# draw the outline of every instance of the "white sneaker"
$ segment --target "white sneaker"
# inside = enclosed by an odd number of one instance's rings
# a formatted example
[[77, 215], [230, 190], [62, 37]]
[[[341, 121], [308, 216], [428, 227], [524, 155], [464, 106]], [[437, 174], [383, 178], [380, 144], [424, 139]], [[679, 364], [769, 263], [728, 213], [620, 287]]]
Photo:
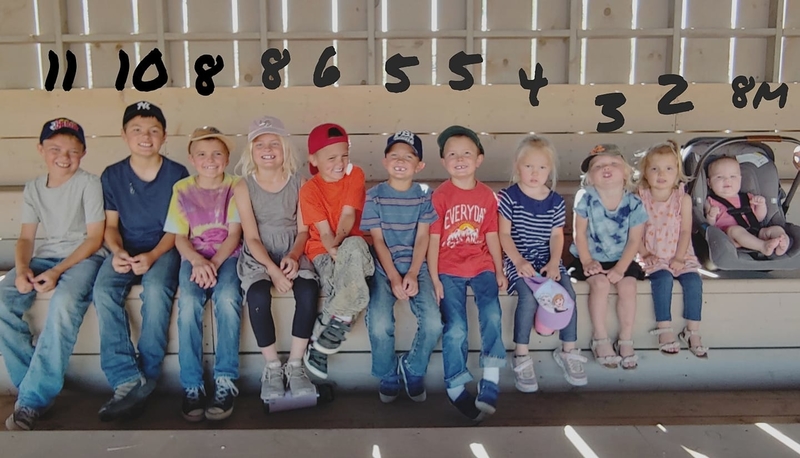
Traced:
[[274, 361], [265, 365], [261, 379], [261, 399], [264, 401], [268, 401], [273, 399], [282, 398], [285, 394], [285, 389], [283, 377], [283, 370], [280, 361]]
[[287, 383], [291, 392], [292, 397], [297, 397], [313, 395], [316, 396], [316, 389], [306, 373], [302, 361], [297, 360], [287, 362], [284, 367], [284, 371], [286, 375]]
[[568, 352], [563, 352], [561, 348], [556, 348], [552, 354], [557, 364], [561, 367], [564, 372], [565, 379], [573, 386], [583, 386], [587, 385], [588, 381], [583, 365], [588, 359], [580, 355], [580, 349], [573, 349]]
[[515, 355], [513, 359], [515, 382], [515, 386], [520, 392], [530, 393], [538, 391], [538, 384], [536, 375], [534, 371], [533, 362], [530, 355], [520, 356]]

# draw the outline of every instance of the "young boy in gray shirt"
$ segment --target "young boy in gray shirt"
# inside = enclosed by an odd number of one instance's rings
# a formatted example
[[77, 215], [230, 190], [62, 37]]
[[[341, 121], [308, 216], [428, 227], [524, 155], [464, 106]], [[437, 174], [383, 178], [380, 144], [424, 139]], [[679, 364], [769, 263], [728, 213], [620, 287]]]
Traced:
[[[5, 422], [7, 430], [31, 430], [40, 416], [51, 407], [57, 395], [62, 390], [66, 369], [83, 319], [90, 302], [94, 280], [107, 252], [102, 246], [105, 223], [102, 186], [99, 177], [80, 169], [80, 163], [86, 152], [85, 137], [82, 127], [70, 119], [60, 118], [46, 122], [41, 132], [38, 150], [45, 162], [48, 173], [28, 182], [24, 188], [20, 233], [15, 252], [15, 267], [0, 282], [0, 349], [11, 380], [19, 391], [14, 411]], [[46, 322], [35, 347], [32, 343], [32, 334], [22, 315], [32, 306], [37, 294], [54, 291], [50, 300]], [[34, 252], [34, 242], [40, 223], [47, 236]]]

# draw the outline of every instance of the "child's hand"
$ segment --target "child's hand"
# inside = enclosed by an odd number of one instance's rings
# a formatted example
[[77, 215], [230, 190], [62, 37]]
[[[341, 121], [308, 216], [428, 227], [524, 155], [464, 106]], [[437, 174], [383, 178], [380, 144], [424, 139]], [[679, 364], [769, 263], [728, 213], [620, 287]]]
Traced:
[[609, 270], [606, 274], [608, 279], [611, 284], [615, 284], [619, 282], [624, 276], [624, 272], [616, 266]]
[[16, 271], [15, 285], [20, 294], [26, 294], [33, 291], [34, 287], [33, 285], [35, 276], [30, 268], [23, 268]]
[[418, 294], [419, 290], [417, 277], [416, 275], [406, 274], [403, 279], [402, 285], [404, 291], [409, 298], [414, 297]]
[[669, 265], [670, 269], [674, 272], [678, 272], [682, 270], [685, 266], [685, 261], [676, 257], [671, 260]]
[[504, 273], [500, 272], [496, 272], [496, 277], [498, 288], [499, 290], [504, 291], [502, 290], [507, 290], [508, 285], [508, 281]]
[[334, 261], [335, 263], [338, 252], [338, 247], [333, 247], [335, 248], [332, 248], [328, 251], [333, 261]]
[[131, 259], [131, 267], [135, 275], [143, 275], [149, 270], [156, 259], [149, 253], [143, 253], [136, 256]]
[[708, 198], [706, 208], [706, 218], [708, 223], [712, 225], [716, 224], [716, 220], [720, 213], [720, 208], [711, 204], [711, 198]]
[[126, 251], [122, 250], [113, 255], [112, 262], [112, 266], [115, 272], [122, 274], [130, 272], [132, 268], [132, 261], [133, 259]]
[[390, 279], [390, 282], [393, 295], [399, 300], [407, 300], [408, 296], [404, 289], [403, 282], [403, 278], [398, 275]]
[[299, 265], [298, 261], [288, 255], [281, 259], [279, 267], [287, 278], [287, 279], [292, 280], [297, 277], [299, 269]]
[[766, 201], [764, 197], [759, 195], [755, 195], [751, 197], [751, 202], [754, 206], [759, 207], [766, 207]]
[[598, 261], [592, 259], [591, 261], [583, 266], [584, 273], [586, 277], [589, 277], [597, 274], [604, 273], [602, 266]]
[[524, 259], [518, 264], [514, 264], [518, 274], [523, 277], [532, 277], [536, 275], [536, 272], [531, 263]]
[[56, 287], [60, 274], [51, 269], [50, 269], [35, 277], [32, 282], [33, 287], [36, 291], [40, 293], [44, 293], [52, 290]]
[[293, 285], [292, 281], [287, 278], [281, 269], [277, 265], [271, 269], [268, 269], [269, 276], [273, 284], [277, 291], [284, 294], [290, 291]]
[[441, 281], [437, 278], [432, 278], [432, 280], [434, 288], [435, 298], [437, 302], [437, 305], [441, 306], [441, 299], [443, 299], [444, 295], [443, 285], [442, 285]]
[[541, 274], [552, 280], [556, 281], [560, 281], [560, 277], [561, 279], [559, 264], [558, 260], [552, 260], [546, 264], [540, 271]]
[[192, 263], [192, 273], [189, 280], [194, 282], [204, 289], [212, 287], [217, 284], [216, 283], [217, 270], [215, 264], [211, 261], [203, 258]]

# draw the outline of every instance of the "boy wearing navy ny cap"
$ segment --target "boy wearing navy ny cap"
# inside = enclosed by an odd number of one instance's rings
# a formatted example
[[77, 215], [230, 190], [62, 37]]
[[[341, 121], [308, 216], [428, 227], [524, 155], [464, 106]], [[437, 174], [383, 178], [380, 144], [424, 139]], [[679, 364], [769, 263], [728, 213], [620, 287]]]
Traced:
[[[372, 350], [372, 375], [380, 380], [379, 395], [383, 402], [391, 402], [399, 396], [402, 384], [411, 399], [420, 402], [426, 399], [424, 380], [431, 354], [441, 335], [442, 329], [441, 316], [434, 294], [433, 284], [426, 265], [426, 256], [429, 240], [429, 225], [438, 218], [431, 201], [432, 192], [427, 185], [414, 182], [414, 175], [424, 169], [422, 142], [418, 136], [408, 131], [399, 131], [388, 138], [383, 164], [389, 175], [388, 180], [368, 190], [360, 229], [370, 232], [373, 240], [377, 269], [370, 281], [370, 298], [366, 318]], [[394, 333], [394, 306], [398, 300], [407, 301], [417, 320], [417, 330], [409, 352], [396, 357]]]
[[[166, 121], [160, 108], [148, 101], [140, 101], [127, 107], [123, 116], [122, 136], [130, 151], [130, 156], [106, 168], [101, 177], [105, 202], [106, 222], [105, 243], [114, 255], [107, 258], [98, 274], [93, 293], [98, 317], [101, 345], [101, 366], [115, 394], [98, 412], [102, 421], [131, 416], [141, 411], [143, 403], [155, 387], [166, 351], [168, 329], [174, 298], [177, 289], [180, 257], [174, 246], [175, 235], [163, 232], [174, 183], [190, 175], [186, 167], [163, 156], [160, 150], [166, 138]], [[142, 322], [137, 354], [131, 340], [125, 301], [132, 285], [142, 283]]]
[[[38, 150], [47, 168], [47, 173], [26, 183], [23, 194], [20, 235], [16, 245], [15, 266], [0, 282], [0, 349], [11, 381], [19, 389], [14, 411], [4, 424], [8, 430], [31, 430], [40, 416], [51, 407], [63, 386], [65, 372], [82, 322], [91, 300], [92, 285], [107, 253], [102, 247], [105, 221], [102, 189], [99, 177], [80, 169], [80, 163], [86, 152], [85, 135], [80, 125], [70, 119], [58, 118], [45, 123], [41, 132]], [[30, 309], [38, 293], [45, 293], [53, 291], [47, 310], [47, 319], [34, 348], [29, 327], [23, 319], [23, 313]], [[37, 228], [41, 225], [46, 237], [34, 250]]]

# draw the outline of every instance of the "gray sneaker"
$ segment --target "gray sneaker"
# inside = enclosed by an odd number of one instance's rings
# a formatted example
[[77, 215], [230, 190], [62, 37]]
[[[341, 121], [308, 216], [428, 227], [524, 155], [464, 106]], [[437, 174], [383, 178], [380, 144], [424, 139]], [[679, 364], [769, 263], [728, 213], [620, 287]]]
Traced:
[[317, 377], [324, 380], [328, 378], [328, 370], [327, 355], [316, 350], [313, 345], [310, 345], [304, 355], [303, 361], [307, 370]]
[[283, 372], [280, 361], [274, 361], [265, 365], [261, 379], [261, 399], [264, 401], [268, 401], [273, 399], [282, 398], [285, 394], [285, 389], [283, 377]]
[[146, 379], [142, 376], [140, 379], [125, 383], [116, 387], [113, 397], [102, 406], [98, 413], [100, 420], [105, 422], [124, 417], [132, 417], [139, 413], [144, 402], [156, 387], [156, 381]]
[[40, 412], [38, 410], [31, 408], [22, 406], [20, 407], [15, 407], [15, 409], [5, 422], [5, 426], [8, 431], [30, 431], [33, 429], [36, 422], [40, 416]]
[[532, 393], [538, 391], [538, 383], [534, 368], [533, 361], [530, 355], [520, 356], [513, 356], [513, 368], [515, 379], [515, 387], [520, 391], [526, 393]]
[[346, 323], [337, 317], [331, 317], [327, 325], [322, 331], [319, 336], [313, 343], [314, 348], [321, 353], [328, 355], [334, 354], [338, 352], [342, 342], [346, 339], [345, 335], [351, 330], [352, 322]]
[[588, 382], [586, 374], [584, 370], [583, 363], [587, 363], [588, 359], [580, 355], [580, 349], [573, 349], [568, 352], [563, 352], [561, 348], [556, 348], [552, 354], [556, 362], [564, 372], [565, 379], [573, 386], [585, 386]]
[[287, 383], [291, 392], [292, 397], [299, 397], [312, 395], [316, 396], [316, 388], [306, 373], [302, 361], [288, 361], [284, 367], [284, 371], [288, 382]]

